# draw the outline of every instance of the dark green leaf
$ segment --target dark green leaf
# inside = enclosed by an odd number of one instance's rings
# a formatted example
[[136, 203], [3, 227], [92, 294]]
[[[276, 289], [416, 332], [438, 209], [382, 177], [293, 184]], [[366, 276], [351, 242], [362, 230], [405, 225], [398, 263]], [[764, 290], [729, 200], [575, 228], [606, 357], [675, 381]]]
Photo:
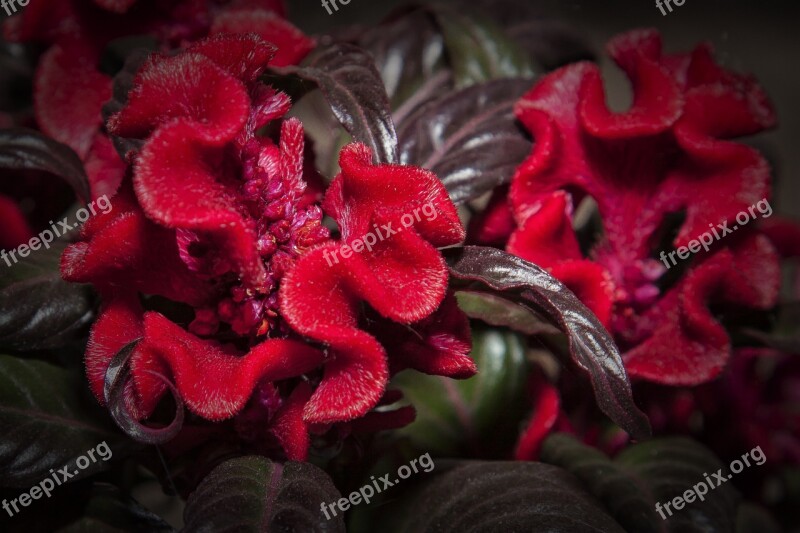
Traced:
[[397, 163], [397, 137], [385, 88], [371, 56], [361, 48], [350, 44], [338, 43], [317, 50], [302, 67], [286, 67], [275, 70], [283, 74], [294, 74], [317, 85], [325, 96], [334, 114], [355, 141], [363, 143], [371, 148], [376, 162], [383, 163]]
[[532, 78], [535, 72], [530, 56], [505, 35], [503, 31], [487, 18], [472, 17], [465, 14], [463, 10], [450, 5], [439, 5], [431, 9], [443, 32], [447, 53], [455, 75], [456, 86], [461, 88], [499, 78], [525, 77]]
[[[102, 409], [83, 393], [88, 387], [80, 375], [38, 360], [25, 360], [3, 355], [0, 359], [0, 434], [4, 435], [0, 443], [0, 481], [7, 487], [27, 488], [50, 474], [49, 470], [73, 464], [76, 459], [105, 441], [116, 459], [131, 449], [130, 443], [118, 432]], [[109, 467], [109, 462], [99, 459], [72, 479], [82, 478]]]
[[[681, 509], [665, 509], [664, 504], [684, 494], [720, 469], [727, 475], [727, 469], [709, 450], [694, 441], [683, 438], [667, 438], [654, 440], [632, 446], [621, 453], [613, 462], [595, 449], [584, 445], [568, 435], [553, 435], [545, 441], [542, 451], [542, 461], [562, 467], [576, 475], [587, 489], [604, 503], [618, 522], [628, 530], [644, 533], [653, 532], [674, 532], [733, 531], [738, 499], [738, 494], [731, 483], [709, 488], [701, 501], [695, 497]], [[656, 512], [656, 503], [660, 504], [666, 520]]]
[[532, 462], [463, 462], [449, 468], [437, 468], [433, 475], [425, 479], [421, 488], [405, 505], [404, 522], [396, 531], [406, 533], [482, 533], [490, 531], [508, 532], [619, 533], [624, 531], [606, 512], [591, 495], [586, 492], [572, 475], [558, 467]]
[[653, 498], [637, 484], [638, 480], [632, 478], [630, 474], [598, 450], [584, 445], [569, 435], [557, 434], [548, 438], [543, 444], [541, 458], [543, 462], [560, 466], [578, 477], [588, 491], [602, 501], [617, 521], [628, 531], [635, 531], [639, 533], [658, 532], [666, 531], [663, 521], [656, 513]]
[[475, 318], [494, 326], [508, 327], [513, 330], [527, 335], [546, 334], [558, 334], [559, 330], [544, 318], [532, 310], [524, 308], [513, 302], [488, 292], [470, 291], [457, 291], [456, 296], [459, 307], [471, 318]]
[[538, 19], [525, 22], [517, 21], [508, 28], [508, 35], [538, 63], [546, 70], [550, 71], [565, 65], [581, 61], [594, 61], [595, 55], [588, 44], [576, 30], [566, 24], [552, 20]]
[[556, 19], [545, 16], [545, 10], [540, 3], [515, 0], [474, 0], [472, 5], [500, 24], [512, 40], [529, 54], [532, 59], [549, 71], [567, 64], [583, 60], [594, 60], [595, 56], [586, 39], [573, 27]]
[[282, 465], [258, 456], [250, 456], [230, 460], [215, 468], [203, 481], [189, 499], [184, 513], [186, 533], [205, 532], [213, 533], [234, 532], [304, 533], [327, 532], [345, 532], [344, 523], [341, 514], [328, 520], [321, 511], [321, 504], [334, 502], [342, 497], [325, 472], [309, 463], [290, 462]]
[[401, 372], [392, 382], [392, 386], [401, 389], [418, 413], [415, 422], [396, 433], [408, 437], [417, 449], [440, 455], [482, 457], [507, 457], [518, 436], [518, 422], [524, 415], [526, 404], [524, 393], [527, 374], [524, 342], [517, 334], [507, 331], [477, 329], [473, 334], [473, 346], [471, 354], [479, 369], [479, 374], [467, 380], [457, 381], [443, 377], [422, 375], [412, 371]]
[[509, 183], [517, 166], [530, 154], [532, 143], [516, 122], [513, 110], [515, 103], [533, 85], [530, 79], [505, 79], [483, 83], [450, 93], [419, 108], [398, 126], [400, 163], [411, 164], [432, 170], [446, 186], [453, 201], [457, 204], [476, 198], [500, 185]]
[[586, 372], [590, 378], [598, 405], [614, 422], [636, 438], [644, 438], [651, 433], [647, 417], [634, 405], [630, 384], [618, 350], [613, 340], [592, 312], [585, 307], [566, 287], [540, 267], [497, 249], [478, 247], [466, 247], [445, 251], [449, 259], [451, 276], [469, 289], [488, 288], [497, 291], [498, 295], [550, 318], [567, 336], [573, 363]]
[[71, 186], [81, 201], [86, 202], [90, 199], [89, 183], [80, 158], [68, 147], [36, 131], [22, 128], [0, 129], [0, 168], [5, 168], [17, 170], [37, 170], [50, 173], [62, 179]]
[[800, 302], [791, 302], [782, 304], [777, 308], [778, 318], [777, 322], [771, 332], [766, 332], [751, 328], [745, 328], [743, 331], [749, 336], [758, 340], [767, 346], [791, 354], [800, 354], [800, 331], [798, 331], [797, 324], [800, 323]]
[[58, 529], [58, 533], [116, 533], [129, 532], [167, 533], [176, 531], [157, 515], [142, 507], [134, 500], [126, 496], [116, 487], [104, 484], [99, 484], [92, 488], [91, 496], [80, 518], [67, 526]]
[[47, 250], [40, 250], [10, 267], [0, 264], [0, 340], [0, 347], [18, 351], [26, 351], [60, 347], [68, 343], [78, 333], [84, 330], [93, 318], [96, 300], [94, 293], [90, 286], [68, 283], [62, 280], [58, 267], [58, 260], [64, 244], [57, 244]]

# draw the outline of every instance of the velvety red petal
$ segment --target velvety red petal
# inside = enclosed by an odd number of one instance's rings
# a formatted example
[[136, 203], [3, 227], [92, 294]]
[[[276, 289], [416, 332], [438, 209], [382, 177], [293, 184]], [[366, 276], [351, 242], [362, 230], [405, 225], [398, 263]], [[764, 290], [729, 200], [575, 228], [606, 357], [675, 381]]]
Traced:
[[[10, 198], [0, 195], [0, 227], [4, 228], [0, 236], [0, 249], [7, 250], [11, 250], [24, 243], [29, 241], [34, 235], [33, 229], [30, 226], [25, 216], [20, 209], [16, 201]], [[6, 268], [2, 264], [0, 267]]]
[[186, 229], [201, 233], [213, 242], [220, 255], [228, 258], [244, 282], [253, 287], [263, 287], [267, 276], [257, 246], [257, 237], [252, 220], [239, 211], [238, 184], [226, 176], [223, 159], [226, 151], [212, 148], [192, 138], [195, 127], [188, 122], [178, 121], [161, 128], [152, 136], [142, 150], [134, 179], [137, 196], [144, 210], [150, 218], [169, 228]]
[[277, 439], [286, 453], [288, 460], [293, 461], [306, 461], [308, 456], [308, 450], [310, 446], [310, 439], [308, 426], [303, 419], [303, 410], [312, 393], [311, 387], [304, 381], [297, 385], [284, 404], [278, 411], [270, 424], [270, 431]]
[[257, 79], [269, 63], [275, 53], [275, 48], [254, 34], [244, 34], [231, 35], [214, 35], [190, 46], [187, 51], [198, 53], [208, 58], [236, 78], [244, 82], [251, 82]]
[[[373, 165], [369, 149], [362, 145], [351, 145], [344, 148], [340, 157], [342, 172], [331, 185], [325, 200], [326, 210], [338, 221], [343, 241], [319, 246], [303, 255], [283, 280], [280, 292], [280, 310], [293, 329], [330, 347], [331, 360], [326, 363], [324, 378], [306, 407], [305, 418], [308, 422], [325, 423], [350, 420], [363, 415], [375, 406], [383, 393], [388, 375], [386, 352], [375, 338], [360, 329], [358, 320], [361, 302], [366, 302], [384, 316], [397, 321], [409, 323], [425, 318], [437, 309], [446, 293], [447, 269], [443, 259], [434, 246], [455, 244], [465, 237], [455, 209], [444, 188], [434, 175], [421, 169], [396, 165]], [[351, 246], [368, 234], [374, 235], [375, 245], [352, 253], [342, 254], [342, 245]]]
[[84, 165], [90, 183], [92, 199], [96, 199], [103, 196], [112, 197], [118, 190], [122, 182], [127, 166], [117, 153], [111, 141], [106, 135], [99, 134], [95, 137], [85, 160]]
[[517, 444], [514, 454], [515, 460], [538, 460], [541, 445], [546, 437], [554, 427], [559, 417], [560, 409], [560, 400], [557, 388], [551, 384], [540, 373], [535, 373], [530, 380], [529, 386], [532, 393], [533, 414]]
[[563, 261], [551, 268], [551, 273], [571, 290], [579, 299], [585, 305], [594, 313], [605, 327], [610, 329], [614, 300], [614, 284], [608, 272], [602, 265], [586, 260]]
[[386, 164], [374, 165], [370, 149], [363, 144], [352, 144], [345, 147], [340, 154], [340, 165], [342, 172], [332, 183], [325, 201], [325, 210], [335, 217], [342, 231], [343, 240], [349, 242], [375, 230], [373, 224], [393, 223], [395, 230], [404, 227], [412, 227], [416, 233], [436, 247], [450, 246], [462, 242], [466, 236], [457, 212], [444, 187], [434, 174], [418, 167]]
[[558, 191], [543, 199], [538, 210], [530, 215], [518, 231], [513, 234], [509, 240], [507, 248], [509, 252], [544, 268], [549, 268], [563, 261], [580, 259], [582, 256], [572, 224], [572, 202], [568, 194], [562, 191]]
[[501, 187], [494, 192], [487, 206], [470, 219], [467, 242], [471, 244], [499, 247], [504, 247], [516, 226], [512, 212], [508, 202], [508, 187]]
[[800, 224], [792, 220], [775, 217], [771, 218], [763, 222], [760, 229], [769, 239], [778, 252], [782, 257], [789, 258], [800, 257]]
[[[104, 392], [106, 373], [113, 357], [126, 345], [142, 337], [144, 333], [142, 308], [135, 293], [118, 291], [114, 293], [106, 293], [98, 318], [92, 328], [85, 356], [86, 373], [91, 390], [101, 404], [105, 404]], [[132, 381], [127, 386], [125, 393], [126, 404], [130, 412], [140, 415]]]
[[37, 122], [44, 133], [69, 146], [83, 159], [90, 150], [95, 135], [99, 132], [102, 123], [102, 107], [111, 97], [111, 79], [96, 69], [97, 56], [95, 51], [86, 44], [75, 41], [61, 43], [50, 48], [42, 58], [36, 73], [34, 99]]
[[223, 33], [228, 34], [239, 34], [254, 33], [275, 46], [276, 50], [272, 65], [278, 67], [298, 64], [315, 46], [315, 41], [301, 32], [301, 31], [277, 14], [263, 9], [232, 9], [221, 14], [216, 17], [211, 29], [211, 34]]
[[762, 309], [771, 308], [777, 301], [779, 284], [777, 255], [763, 236], [754, 235], [735, 245], [732, 250], [723, 250], [691, 270], [680, 284], [669, 292], [658, 304], [644, 316], [641, 326], [653, 325], [651, 337], [623, 355], [628, 375], [670, 385], [697, 385], [715, 378], [726, 365], [731, 353], [731, 345], [727, 332], [707, 308], [711, 299]]
[[302, 257], [282, 281], [280, 294], [281, 312], [291, 326], [300, 333], [330, 346], [323, 379], [305, 409], [304, 416], [306, 421], [314, 423], [328, 423], [349, 420], [363, 415], [375, 405], [383, 393], [388, 376], [385, 350], [375, 339], [358, 328], [358, 295], [348, 286], [344, 265], [329, 266], [323, 256], [324, 251], [334, 249], [334, 244], [310, 251]]
[[594, 69], [589, 71], [582, 87], [582, 99], [579, 110], [583, 126], [589, 134], [601, 139], [630, 139], [662, 133], [671, 127], [681, 115], [682, 101], [680, 90], [669, 71], [658, 63], [661, 55], [661, 37], [655, 30], [637, 30], [620, 35], [608, 44], [609, 52], [628, 76], [633, 86], [634, 98], [631, 108], [623, 113], [614, 113], [608, 109], [599, 70]]
[[134, 87], [129, 94], [128, 104], [108, 121], [108, 130], [118, 136], [132, 138], [146, 138], [159, 126], [180, 118], [196, 132], [191, 138], [200, 139], [210, 145], [220, 145], [233, 138], [246, 122], [249, 113], [250, 101], [245, 87], [240, 80], [234, 77], [210, 59], [198, 53], [185, 53], [171, 58], [152, 56], [135, 77]]
[[191, 411], [209, 420], [223, 420], [231, 417], [243, 407], [260, 381], [275, 381], [297, 376], [314, 369], [322, 363], [324, 354], [304, 343], [280, 339], [267, 340], [256, 346], [243, 356], [235, 349], [195, 337], [159, 314], [145, 313], [145, 335], [132, 360], [133, 379], [145, 412], [151, 411], [164, 391], [163, 383], [147, 371], [163, 374], [173, 379], [181, 397]]
[[131, 192], [127, 190], [111, 199], [112, 210], [105, 214], [100, 212], [89, 220], [82, 230], [83, 241], [68, 246], [61, 259], [61, 275], [68, 281], [80, 283], [91, 283], [162, 296], [194, 305], [202, 305], [216, 292], [214, 287], [196, 277], [181, 260], [174, 231], [158, 226], [148, 219], [133, 201]]
[[445, 299], [439, 309], [430, 316], [420, 321], [408, 325], [404, 325], [388, 322], [377, 327], [377, 337], [387, 348], [391, 364], [392, 374], [408, 368], [432, 375], [444, 376], [455, 379], [466, 379], [475, 375], [478, 370], [474, 360], [470, 357], [471, 347], [471, 332], [468, 318], [460, 309], [454, 296], [450, 293]]

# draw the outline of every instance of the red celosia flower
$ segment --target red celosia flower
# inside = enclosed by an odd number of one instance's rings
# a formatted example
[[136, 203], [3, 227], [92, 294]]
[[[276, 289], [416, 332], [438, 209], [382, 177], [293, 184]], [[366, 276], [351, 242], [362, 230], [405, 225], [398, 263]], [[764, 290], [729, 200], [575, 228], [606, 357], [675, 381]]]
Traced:
[[649, 386], [640, 391], [642, 402], [657, 433], [690, 434], [703, 439], [722, 459], [734, 458], [759, 445], [773, 465], [800, 464], [800, 415], [797, 411], [800, 371], [797, 356], [765, 348], [744, 348], [735, 350], [730, 363], [719, 379], [691, 390], [685, 389], [666, 389]]
[[[309, 445], [309, 431], [325, 431], [325, 425], [364, 416], [381, 401], [389, 374], [389, 355], [378, 339], [392, 321], [404, 323], [407, 352], [391, 362], [392, 371], [408, 368], [461, 378], [474, 374], [466, 318], [447, 295], [447, 268], [437, 247], [459, 243], [465, 235], [455, 209], [439, 179], [423, 169], [396, 165], [373, 165], [368, 148], [357, 144], [346, 147], [341, 154], [342, 173], [331, 184], [322, 207], [305, 192], [303, 127], [295, 118], [283, 121], [279, 144], [257, 134], [266, 124], [283, 116], [291, 106], [288, 97], [257, 80], [272, 56], [273, 48], [255, 34], [215, 36], [192, 45], [176, 56], [152, 55], [136, 76], [126, 106], [108, 121], [112, 134], [144, 141], [131, 174], [112, 201], [113, 211], [92, 218], [83, 229], [83, 241], [69, 247], [61, 262], [65, 279], [96, 284], [104, 296], [103, 311], [93, 329], [85, 363], [92, 387], [101, 402], [106, 371], [113, 356], [129, 342], [141, 339], [130, 360], [132, 381], [126, 390], [126, 407], [139, 419], [149, 416], [167, 389], [160, 376], [170, 377], [189, 409], [210, 420], [222, 420], [240, 412], [255, 391], [259, 392], [237, 426], [251, 440], [266, 431], [279, 441], [291, 458], [303, 458]], [[193, 307], [195, 316], [186, 330], [164, 314], [143, 309], [137, 294], [160, 296]], [[370, 249], [327, 266], [325, 256], [369, 232], [395, 230]], [[374, 413], [366, 425], [352, 424], [353, 431], [409, 422], [409, 408], [390, 413]], [[332, 241], [322, 222], [323, 210], [339, 223], [342, 242]], [[264, 430], [254, 431], [251, 417], [263, 417]], [[298, 333], [320, 344], [311, 345], [297, 340]], [[283, 380], [283, 395], [270, 383]], [[325, 366], [321, 380], [315, 369]]]
[[[457, 244], [463, 240], [464, 233], [455, 209], [439, 180], [429, 172], [418, 168], [393, 165], [372, 165], [370, 152], [364, 145], [351, 145], [343, 150], [340, 159], [342, 172], [329, 187], [324, 207], [340, 224], [343, 241], [316, 248], [301, 258], [297, 266], [287, 277], [281, 291], [281, 311], [294, 330], [330, 346], [333, 360], [327, 364], [325, 377], [306, 409], [305, 418], [317, 422], [329, 422], [361, 416], [378, 401], [388, 377], [385, 349], [359, 325], [359, 303], [365, 301], [386, 318], [402, 323], [416, 322], [430, 316], [443, 301], [447, 287], [447, 267], [435, 247]], [[339, 259], [340, 244], [350, 245], [368, 234], [375, 234], [377, 242], [369, 253], [356, 253]], [[453, 351], [459, 362], [451, 371], [453, 376], [466, 377], [474, 372], [474, 367], [465, 355], [463, 343]], [[418, 216], [424, 206], [432, 206], [434, 216]]]
[[[543, 78], [516, 106], [516, 115], [537, 140], [532, 155], [518, 168], [509, 193], [511, 212], [518, 226], [508, 241], [508, 251], [553, 270], [609, 327], [624, 350], [629, 375], [670, 384], [694, 384], [708, 381], [721, 371], [731, 351], [726, 332], [707, 308], [710, 302], [727, 302], [760, 308], [774, 306], [779, 280], [776, 255], [768, 242], [748, 228], [715, 244], [710, 254], [697, 254], [684, 278], [665, 292], [665, 267], [657, 258], [662, 246], [659, 242], [669, 213], [686, 213], [672, 246], [684, 246], [719, 223], [732, 221], [735, 216], [769, 195], [769, 166], [756, 150], [726, 139], [756, 133], [775, 124], [774, 112], [759, 86], [752, 79], [726, 71], [713, 61], [709, 47], [702, 45], [689, 55], [662, 55], [660, 39], [656, 31], [634, 31], [615, 38], [609, 45], [610, 54], [631, 79], [634, 91], [633, 106], [624, 114], [607, 109], [599, 67], [586, 62], [567, 66]], [[588, 194], [597, 201], [605, 235], [585, 260], [572, 229], [573, 204]], [[498, 211], [489, 218], [494, 228], [482, 228], [482, 234], [494, 238], [504, 218]]]

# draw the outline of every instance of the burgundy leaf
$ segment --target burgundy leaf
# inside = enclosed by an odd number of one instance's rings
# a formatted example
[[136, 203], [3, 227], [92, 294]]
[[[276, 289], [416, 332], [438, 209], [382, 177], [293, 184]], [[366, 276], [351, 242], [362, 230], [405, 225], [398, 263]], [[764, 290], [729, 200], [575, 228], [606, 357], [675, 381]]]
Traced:
[[452, 277], [467, 282], [475, 282], [500, 292], [503, 296], [515, 301], [522, 307], [529, 308], [550, 317], [567, 336], [573, 362], [587, 373], [591, 381], [599, 407], [618, 425], [637, 439], [646, 438], [651, 432], [647, 417], [634, 405], [629, 381], [618, 350], [613, 340], [594, 315], [562, 284], [540, 267], [497, 249], [470, 246], [446, 252]]
[[397, 163], [397, 137], [386, 90], [372, 58], [366, 51], [354, 45], [337, 43], [314, 53], [305, 67], [287, 67], [276, 69], [279, 73], [295, 74], [301, 78], [316, 83], [328, 101], [335, 116], [356, 141], [366, 144], [372, 149], [376, 163]]
[[437, 461], [436, 470], [420, 479], [420, 485], [413, 496], [392, 502], [399, 519], [400, 526], [394, 530], [404, 533], [476, 533], [490, 531], [510, 531], [586, 533], [590, 532], [623, 533], [623, 529], [573, 475], [560, 468], [536, 462], [484, 461]]
[[70, 148], [35, 131], [21, 128], [0, 130], [0, 168], [5, 168], [17, 170], [38, 170], [50, 173], [62, 179], [71, 186], [81, 201], [87, 202], [90, 197], [89, 183], [80, 159]]
[[400, 10], [378, 25], [367, 29], [358, 39], [357, 43], [371, 54], [386, 86], [387, 92], [395, 110], [401, 104], [405, 105], [413, 100], [418, 106], [420, 96], [427, 93], [424, 89], [432, 79], [446, 80], [447, 87], [440, 86], [441, 91], [453, 88], [451, 76], [447, 75], [447, 61], [442, 34], [433, 17], [427, 10], [413, 7]]
[[444, 183], [454, 203], [462, 203], [490, 191], [499, 185], [509, 183], [516, 168], [530, 153], [531, 142], [515, 121], [513, 106], [531, 85], [532, 81], [524, 79], [503, 79], [480, 84], [447, 94], [420, 107], [398, 126], [400, 161], [404, 164], [411, 164], [432, 170]]
[[336, 512], [320, 505], [339, 501], [341, 495], [325, 472], [310, 463], [289, 462], [285, 464], [274, 463], [260, 456], [247, 456], [229, 460], [216, 467], [202, 482], [188, 500], [184, 513], [185, 532], [216, 531], [239, 531], [338, 533], [346, 531], [341, 511], [335, 516], [329, 514]]
[[107, 370], [104, 391], [105, 400], [112, 417], [119, 427], [130, 437], [138, 442], [146, 444], [163, 444], [173, 439], [180, 431], [183, 425], [184, 415], [183, 403], [174, 385], [166, 378], [156, 374], [171, 390], [177, 406], [176, 414], [172, 422], [166, 427], [157, 429], [142, 425], [130, 411], [126, 398], [126, 389], [130, 389], [131, 374], [130, 361], [141, 339], [137, 339], [123, 347], [112, 359]]
[[10, 267], [0, 262], [0, 347], [23, 352], [62, 347], [81, 335], [95, 317], [96, 294], [90, 286], [71, 283], [62, 280], [58, 270], [58, 259], [63, 249], [63, 245], [54, 245], [48, 250], [40, 250]]

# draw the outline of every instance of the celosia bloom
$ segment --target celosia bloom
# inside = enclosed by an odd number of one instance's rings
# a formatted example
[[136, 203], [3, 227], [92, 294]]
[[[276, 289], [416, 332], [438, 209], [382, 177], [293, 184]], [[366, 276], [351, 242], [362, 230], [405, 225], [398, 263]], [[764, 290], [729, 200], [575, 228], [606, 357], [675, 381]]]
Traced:
[[[710, 303], [724, 302], [764, 309], [775, 304], [779, 280], [777, 258], [771, 244], [751, 226], [715, 244], [710, 253], [699, 253], [678, 282], [665, 281], [666, 268], [656, 258], [664, 248], [684, 246], [719, 223], [732, 222], [737, 214], [770, 195], [768, 164], [755, 149], [727, 140], [759, 132], [775, 124], [773, 109], [755, 80], [726, 71], [715, 63], [708, 46], [700, 46], [690, 54], [664, 55], [656, 31], [634, 31], [613, 39], [608, 52], [631, 80], [634, 93], [632, 108], [620, 114], [608, 110], [599, 69], [592, 63], [577, 63], [548, 74], [517, 104], [516, 115], [537, 140], [532, 155], [518, 168], [509, 193], [511, 212], [517, 226], [507, 243], [507, 250], [553, 271], [604, 321], [620, 342], [629, 375], [668, 384], [694, 384], [706, 382], [722, 371], [732, 348], [727, 334], [708, 309]], [[602, 240], [584, 257], [571, 225], [574, 203], [589, 195], [597, 202], [604, 229]], [[672, 243], [662, 238], [669, 229], [667, 214], [686, 213]], [[504, 218], [495, 213], [492, 224], [502, 226]]]
[[[278, 144], [257, 132], [289, 111], [289, 97], [258, 81], [273, 54], [273, 48], [254, 34], [215, 36], [194, 44], [176, 56], [152, 55], [136, 75], [126, 106], [108, 121], [112, 135], [144, 141], [130, 174], [113, 202], [114, 212], [92, 219], [83, 230], [83, 240], [65, 251], [61, 269], [67, 280], [94, 283], [104, 296], [104, 309], [93, 330], [86, 361], [92, 389], [102, 402], [106, 371], [113, 356], [128, 342], [141, 338], [130, 361], [133, 379], [125, 402], [139, 419], [150, 415], [167, 388], [160, 376], [172, 378], [183, 401], [194, 412], [210, 420], [224, 420], [239, 412], [259, 384], [261, 393], [276, 397], [268, 383], [285, 380], [292, 393], [272, 402], [270, 426], [291, 457], [304, 457], [308, 446], [308, 424], [346, 422], [365, 415], [382, 400], [389, 374], [387, 351], [375, 337], [383, 320], [412, 325], [422, 345], [392, 365], [393, 370], [411, 367], [427, 372], [464, 378], [473, 374], [468, 328], [457, 327], [427, 339], [441, 321], [464, 326], [467, 320], [455, 306], [446, 305], [447, 269], [437, 247], [460, 243], [465, 233], [443, 186], [432, 173], [413, 167], [372, 164], [369, 149], [357, 143], [344, 148], [340, 161], [342, 172], [332, 183], [321, 207], [306, 192], [303, 167], [304, 134], [298, 119], [284, 120]], [[375, 227], [403, 223], [403, 230], [372, 249], [329, 267], [322, 256]], [[193, 307], [194, 319], [183, 327], [163, 314], [143, 309], [137, 294], [158, 296]], [[337, 222], [343, 239], [334, 241], [321, 223], [323, 210]], [[424, 205], [434, 206], [436, 217], [403, 219]], [[366, 323], [364, 301], [381, 316]], [[429, 355], [415, 360], [414, 353]]]

